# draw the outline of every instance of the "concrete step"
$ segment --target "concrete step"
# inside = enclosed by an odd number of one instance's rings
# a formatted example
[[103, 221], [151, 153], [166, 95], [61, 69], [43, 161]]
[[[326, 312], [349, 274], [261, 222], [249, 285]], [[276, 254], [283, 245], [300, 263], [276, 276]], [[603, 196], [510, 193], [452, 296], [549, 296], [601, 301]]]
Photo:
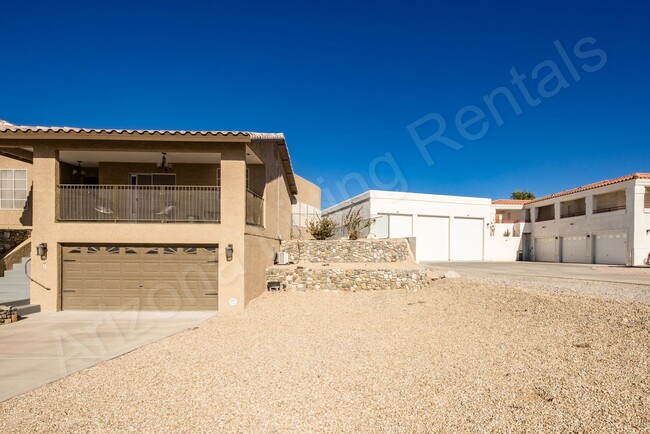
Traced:
[[20, 300], [10, 301], [9, 301], [1, 303], [0, 304], [7, 305], [14, 307], [22, 306], [31, 304], [30, 303], [30, 299], [18, 299]]
[[40, 305], [36, 304], [26, 304], [28, 305], [23, 305], [17, 306], [17, 312], [19, 316], [24, 316], [40, 312], [41, 310]]
[[[12, 273], [20, 273], [24, 275], [25, 268], [25, 264], [29, 261], [30, 257], [23, 257], [21, 261], [21, 262], [14, 264], [10, 269], [6, 270], [5, 270], [4, 274], [5, 276]], [[30, 271], [31, 269], [31, 261], [27, 266], [27, 270]]]
[[0, 280], [0, 284], [3, 285], [22, 285], [29, 284], [29, 279], [25, 277], [24, 278], [14, 277], [1, 277]]

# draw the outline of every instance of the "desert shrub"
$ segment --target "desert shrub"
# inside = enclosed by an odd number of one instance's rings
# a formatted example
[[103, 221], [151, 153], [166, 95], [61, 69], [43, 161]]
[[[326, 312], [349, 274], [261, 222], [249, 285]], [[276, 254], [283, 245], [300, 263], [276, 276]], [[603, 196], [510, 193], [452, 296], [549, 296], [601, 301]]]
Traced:
[[360, 231], [371, 226], [375, 221], [375, 219], [364, 219], [360, 216], [361, 208], [357, 208], [355, 211], [352, 207], [343, 220], [343, 225], [348, 233], [348, 237], [350, 240], [354, 240], [358, 239]]
[[328, 217], [323, 217], [316, 220], [312, 220], [307, 223], [307, 232], [317, 240], [324, 240], [333, 236], [335, 231], [336, 226], [335, 222]]

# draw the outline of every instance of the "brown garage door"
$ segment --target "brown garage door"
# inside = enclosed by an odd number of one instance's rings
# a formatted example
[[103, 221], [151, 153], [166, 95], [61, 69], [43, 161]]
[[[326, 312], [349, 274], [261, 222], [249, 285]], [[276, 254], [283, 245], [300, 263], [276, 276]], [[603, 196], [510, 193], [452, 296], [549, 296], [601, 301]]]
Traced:
[[62, 310], [217, 310], [218, 270], [218, 246], [124, 246], [91, 245], [87, 246], [62, 246]]

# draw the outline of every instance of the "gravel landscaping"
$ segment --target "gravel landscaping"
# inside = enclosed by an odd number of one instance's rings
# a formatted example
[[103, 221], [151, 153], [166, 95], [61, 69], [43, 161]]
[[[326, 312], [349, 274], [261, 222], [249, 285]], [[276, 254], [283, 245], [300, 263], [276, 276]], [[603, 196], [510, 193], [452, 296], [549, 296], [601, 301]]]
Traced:
[[605, 284], [589, 283], [592, 288], [602, 285], [602, 297], [582, 296], [579, 291], [559, 291], [552, 285], [521, 282], [511, 284], [501, 280], [459, 278], [436, 281], [426, 290], [288, 292], [268, 293], [253, 301], [242, 314], [219, 315], [197, 327], [0, 404], [0, 432], [213, 431], [240, 432], [424, 432], [545, 431], [640, 432], [650, 430], [650, 307], [647, 299], [625, 301], [607, 296], [617, 291]]

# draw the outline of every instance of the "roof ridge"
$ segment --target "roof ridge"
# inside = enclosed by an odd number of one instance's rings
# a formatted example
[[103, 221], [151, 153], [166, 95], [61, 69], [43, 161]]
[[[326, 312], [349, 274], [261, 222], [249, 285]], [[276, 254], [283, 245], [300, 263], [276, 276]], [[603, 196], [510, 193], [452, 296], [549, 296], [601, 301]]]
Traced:
[[234, 130], [178, 130], [156, 129], [127, 129], [93, 128], [58, 126], [19, 126], [0, 119], [0, 133], [11, 133], [15, 134], [26, 133], [63, 133], [90, 134], [94, 133], [99, 134], [137, 135], [154, 134], [164, 135], [219, 136], [247, 136], [255, 140], [285, 140], [284, 133], [257, 132]]

